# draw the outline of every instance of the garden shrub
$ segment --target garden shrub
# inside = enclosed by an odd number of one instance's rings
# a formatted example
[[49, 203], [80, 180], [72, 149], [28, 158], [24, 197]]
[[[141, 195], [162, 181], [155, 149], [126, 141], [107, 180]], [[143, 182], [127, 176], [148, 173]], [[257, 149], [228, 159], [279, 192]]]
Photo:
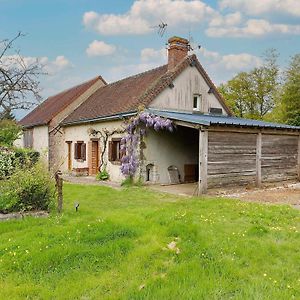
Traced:
[[15, 168], [15, 154], [13, 151], [6, 148], [0, 146], [0, 180], [12, 174]]
[[32, 149], [20, 148], [16, 148], [15, 150], [14, 148], [16, 160], [16, 165], [18, 165], [24, 167], [31, 167], [38, 162], [39, 158], [40, 158], [40, 154], [39, 152]]
[[49, 210], [54, 203], [55, 195], [55, 185], [49, 174], [39, 162], [31, 168], [24, 169], [18, 168], [14, 174], [10, 176], [10, 178], [6, 180], [2, 180], [0, 187], [0, 212], [28, 211], [37, 210]]
[[106, 169], [105, 167], [104, 169], [97, 174], [96, 177], [97, 180], [104, 181], [109, 179], [109, 174], [107, 170]]
[[35, 164], [38, 162], [40, 156], [39, 152], [36, 151], [31, 149], [27, 149], [15, 148], [11, 149], [6, 147], [0, 146], [0, 180], [8, 177], [11, 176], [16, 169], [19, 168], [25, 169], [26, 168], [30, 168]]
[[11, 147], [16, 139], [18, 139], [21, 131], [21, 127], [13, 120], [1, 120], [0, 123], [0, 145], [5, 146]]

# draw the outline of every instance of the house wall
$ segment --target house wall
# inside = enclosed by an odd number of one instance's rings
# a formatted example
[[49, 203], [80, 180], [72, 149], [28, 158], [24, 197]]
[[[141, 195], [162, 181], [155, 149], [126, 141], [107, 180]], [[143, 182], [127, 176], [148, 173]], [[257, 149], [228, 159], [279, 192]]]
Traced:
[[91, 95], [97, 90], [101, 87], [105, 85], [103, 81], [99, 79], [95, 84], [94, 84], [86, 91], [76, 99], [62, 111], [55, 116], [51, 121], [49, 125], [49, 141], [50, 145], [49, 158], [49, 165], [51, 169], [55, 171], [62, 168], [62, 164], [63, 164], [65, 160], [63, 130], [56, 130], [56, 128], [60, 122], [64, 119], [71, 113], [87, 99]]
[[[48, 153], [49, 149], [48, 130], [48, 126], [37, 126], [30, 130], [33, 130], [33, 142], [32, 149], [33, 149], [39, 152], [41, 156], [41, 158], [47, 165], [48, 163]], [[14, 142], [14, 146], [22, 148], [24, 147], [24, 135], [22, 134], [19, 139]]]
[[[61, 159], [62, 160], [61, 169], [64, 173], [68, 173], [68, 148], [67, 141], [72, 141], [71, 151], [72, 163], [72, 168], [88, 168], [91, 153], [88, 149], [89, 143], [92, 139], [101, 139], [99, 134], [93, 136], [89, 134], [92, 129], [98, 131], [105, 129], [111, 132], [117, 129], [119, 130], [122, 129], [122, 121], [110, 121], [108, 122], [102, 122], [90, 124], [81, 125], [73, 126], [68, 126], [63, 128], [64, 135], [63, 136], [62, 154]], [[120, 138], [124, 135], [117, 133], [108, 138], [106, 150], [104, 154], [104, 160], [106, 164], [106, 168], [110, 175], [110, 179], [113, 181], [120, 182], [124, 179], [123, 175], [120, 172], [120, 163], [108, 161], [108, 142], [115, 138]], [[74, 160], [74, 144], [78, 141], [82, 141], [87, 144], [86, 161]], [[100, 140], [99, 140], [100, 148], [100, 155], [102, 153], [104, 146]]]
[[218, 108], [222, 108], [223, 114], [228, 115], [218, 100], [213, 93], [208, 93], [209, 87], [198, 70], [194, 67], [188, 67], [173, 81], [174, 87], [172, 88], [167, 88], [158, 95], [148, 107], [165, 110], [176, 110], [192, 112], [193, 110], [193, 94], [201, 94], [203, 99], [201, 111], [204, 113], [208, 113], [210, 107]]
[[172, 133], [165, 131], [156, 132], [150, 129], [145, 139], [146, 148], [144, 150], [145, 159], [143, 165], [143, 177], [147, 178], [145, 173], [147, 164], [152, 164], [154, 167], [155, 176], [153, 181], [159, 183], [166, 184], [170, 184], [170, 178], [168, 170], [168, 167], [172, 166], [176, 166], [179, 170], [181, 181], [184, 181], [184, 164], [198, 164], [198, 131], [194, 129], [178, 126], [176, 130]]

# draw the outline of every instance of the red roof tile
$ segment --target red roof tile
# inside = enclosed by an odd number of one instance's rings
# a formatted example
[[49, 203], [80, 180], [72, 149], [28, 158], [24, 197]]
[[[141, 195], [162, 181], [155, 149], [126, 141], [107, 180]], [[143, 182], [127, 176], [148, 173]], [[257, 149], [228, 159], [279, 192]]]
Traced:
[[214, 94], [223, 106], [227, 113], [231, 116], [231, 113], [217, 89], [194, 54], [184, 59], [175, 69], [168, 71], [166, 65], [156, 68], [146, 72], [129, 77], [107, 85], [99, 89], [93, 94], [61, 123], [65, 125], [75, 123], [79, 123], [83, 121], [91, 121], [102, 117], [116, 115], [129, 112], [136, 111], [140, 105], [148, 106], [156, 96], [172, 83], [175, 78], [188, 66], [193, 65], [197, 68]]
[[138, 106], [142, 103], [140, 98], [145, 92], [148, 89], [167, 72], [167, 65], [165, 65], [146, 72], [129, 77], [107, 85], [99, 89], [94, 93], [72, 113], [62, 122], [65, 123], [70, 123], [94, 119], [103, 116], [107, 116], [136, 110]]
[[97, 77], [78, 85], [57, 94], [48, 98], [27, 115], [21, 120], [20, 119], [19, 124], [25, 127], [28, 127], [40, 125], [45, 125], [49, 123], [56, 115], [62, 111], [75, 100], [87, 90], [95, 83], [99, 80], [104, 81], [101, 76], [97, 76]]

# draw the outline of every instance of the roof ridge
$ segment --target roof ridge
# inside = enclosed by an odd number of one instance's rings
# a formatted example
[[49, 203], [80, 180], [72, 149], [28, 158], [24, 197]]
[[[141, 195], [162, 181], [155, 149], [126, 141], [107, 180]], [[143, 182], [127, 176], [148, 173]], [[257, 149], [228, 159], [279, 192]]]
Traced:
[[99, 79], [104, 81], [105, 83], [105, 81], [102, 77], [101, 75], [97, 75], [97, 76], [92, 78], [92, 79], [87, 80], [77, 84], [69, 88], [67, 88], [63, 90], [58, 93], [47, 97], [45, 100], [46, 101], [50, 98], [52, 98], [58, 96], [62, 94], [70, 91], [71, 90], [83, 85], [93, 81], [96, 81], [96, 79]]

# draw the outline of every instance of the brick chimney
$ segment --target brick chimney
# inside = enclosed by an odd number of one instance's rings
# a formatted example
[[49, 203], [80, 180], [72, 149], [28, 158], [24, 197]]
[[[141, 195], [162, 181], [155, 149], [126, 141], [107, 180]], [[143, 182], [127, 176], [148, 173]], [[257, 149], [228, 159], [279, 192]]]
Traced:
[[168, 43], [168, 70], [171, 70], [181, 61], [188, 55], [189, 47], [189, 41], [186, 39], [179, 37], [174, 36], [174, 37], [169, 38]]

